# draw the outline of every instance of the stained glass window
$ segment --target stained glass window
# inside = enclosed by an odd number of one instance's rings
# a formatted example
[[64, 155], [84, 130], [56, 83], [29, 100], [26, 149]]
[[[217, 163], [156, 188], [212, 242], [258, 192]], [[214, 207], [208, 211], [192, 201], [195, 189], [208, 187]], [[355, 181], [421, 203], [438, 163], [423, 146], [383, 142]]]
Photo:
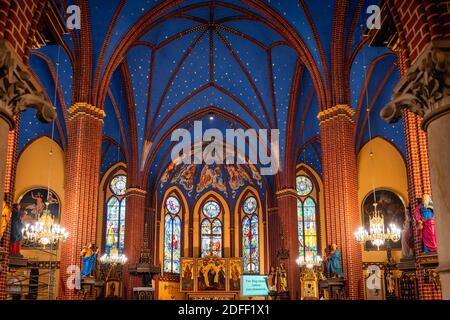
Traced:
[[209, 218], [213, 218], [217, 217], [220, 213], [220, 207], [218, 203], [214, 201], [208, 201], [203, 207], [203, 212], [205, 216]]
[[318, 255], [317, 240], [317, 232], [316, 209], [316, 204], [311, 197], [307, 197], [304, 201], [300, 200], [297, 200], [298, 222], [298, 233], [299, 251], [299, 255], [305, 258], [314, 258]]
[[257, 202], [255, 198], [253, 197], [248, 197], [244, 202], [244, 204], [243, 209], [246, 214], [251, 214], [255, 212], [257, 208]]
[[203, 206], [202, 211], [203, 215], [203, 219], [201, 223], [201, 257], [211, 256], [222, 257], [222, 245], [223, 233], [222, 222], [219, 217], [220, 213], [220, 207], [218, 203], [214, 201], [209, 201]]
[[256, 211], [257, 207], [257, 200], [253, 197], [248, 197], [244, 202], [242, 210], [244, 211], [244, 217], [242, 221], [242, 245], [243, 267], [245, 273], [259, 273], [259, 221], [258, 216]]
[[122, 175], [113, 178], [110, 184], [110, 190], [114, 195], [108, 199], [106, 206], [105, 250], [108, 254], [111, 248], [117, 248], [122, 253], [124, 246], [125, 224], [126, 205], [126, 201], [124, 197], [126, 189], [126, 177]]
[[312, 182], [308, 177], [304, 176], [297, 176], [296, 181], [296, 185], [297, 193], [301, 196], [305, 196], [309, 195], [312, 191], [313, 190], [313, 186]]
[[179, 274], [180, 272], [181, 244], [181, 229], [180, 206], [180, 202], [175, 196], [171, 196], [167, 198], [165, 206], [166, 208], [166, 213], [164, 219], [164, 255], [163, 268], [164, 272], [176, 273]]
[[120, 175], [113, 178], [110, 184], [110, 188], [112, 193], [117, 196], [121, 196], [125, 195], [126, 191], [126, 176], [122, 175]]

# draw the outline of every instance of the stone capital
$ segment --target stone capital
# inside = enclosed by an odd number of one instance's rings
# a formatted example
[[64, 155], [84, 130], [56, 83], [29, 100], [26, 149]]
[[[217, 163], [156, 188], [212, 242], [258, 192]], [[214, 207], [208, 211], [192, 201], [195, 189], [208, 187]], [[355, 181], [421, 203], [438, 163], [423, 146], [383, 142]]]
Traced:
[[14, 127], [14, 116], [29, 108], [33, 108], [37, 110], [37, 118], [43, 122], [52, 122], [57, 116], [55, 109], [39, 90], [40, 86], [28, 71], [26, 66], [22, 64], [21, 60], [11, 45], [7, 40], [0, 40], [0, 118], [7, 122], [12, 130]]
[[321, 111], [317, 116], [318, 120], [319, 118], [320, 123], [323, 123], [331, 120], [338, 117], [344, 117], [348, 119], [349, 121], [353, 121], [353, 117], [355, 113], [351, 106], [344, 104], [339, 104]]
[[141, 197], [145, 198], [147, 193], [147, 191], [136, 187], [129, 187], [131, 188], [127, 188], [126, 193], [126, 197], [135, 196]]
[[438, 40], [431, 42], [414, 64], [412, 65], [407, 74], [403, 77], [395, 88], [393, 96], [389, 104], [384, 107], [380, 114], [383, 119], [391, 123], [400, 120], [402, 109], [407, 109], [423, 117], [422, 126], [425, 131], [428, 127], [429, 123], [445, 114], [450, 112], [450, 40]]
[[297, 190], [293, 188], [286, 188], [278, 191], [276, 193], [277, 198], [292, 197], [297, 198]]
[[82, 102], [78, 102], [71, 106], [68, 111], [69, 113], [69, 120], [72, 120], [77, 117], [81, 115], [85, 115], [102, 122], [106, 115], [106, 114], [103, 109], [101, 109], [88, 103]]

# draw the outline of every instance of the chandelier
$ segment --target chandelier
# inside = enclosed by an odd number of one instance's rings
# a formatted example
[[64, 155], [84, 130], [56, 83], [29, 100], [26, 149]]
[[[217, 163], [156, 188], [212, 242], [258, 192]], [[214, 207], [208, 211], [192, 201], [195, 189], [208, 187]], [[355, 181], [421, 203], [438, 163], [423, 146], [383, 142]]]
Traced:
[[66, 229], [62, 227], [58, 224], [54, 223], [54, 219], [50, 211], [47, 206], [40, 218], [32, 224], [26, 224], [22, 231], [23, 236], [25, 240], [35, 243], [38, 243], [44, 246], [57, 244], [56, 243], [61, 240], [64, 241], [68, 238], [69, 234]]
[[385, 232], [384, 218], [382, 214], [378, 211], [377, 207], [378, 203], [373, 203], [374, 209], [373, 213], [369, 219], [369, 232], [364, 227], [360, 226], [355, 233], [355, 237], [358, 242], [363, 243], [370, 240], [372, 244], [377, 247], [377, 249], [387, 241], [391, 241], [396, 242], [400, 240], [401, 235], [401, 231], [395, 224], [391, 224], [387, 227]]
[[322, 257], [318, 256], [313, 257], [311, 256], [307, 256], [306, 258], [302, 256], [300, 256], [296, 259], [296, 263], [301, 267], [305, 267], [308, 269], [312, 269], [321, 265], [323, 260]]
[[118, 249], [112, 248], [109, 254], [106, 253], [102, 255], [99, 259], [100, 263], [102, 264], [114, 266], [119, 265], [123, 265], [128, 261], [127, 257], [123, 254], [119, 254], [119, 253]]

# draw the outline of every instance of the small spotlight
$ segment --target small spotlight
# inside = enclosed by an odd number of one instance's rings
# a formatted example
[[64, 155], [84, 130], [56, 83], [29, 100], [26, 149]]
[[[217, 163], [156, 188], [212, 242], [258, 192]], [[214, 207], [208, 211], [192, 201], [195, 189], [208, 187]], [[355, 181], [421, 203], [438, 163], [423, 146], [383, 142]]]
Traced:
[[215, 120], [214, 119], [214, 115], [212, 114], [210, 114], [209, 119], [211, 121]]

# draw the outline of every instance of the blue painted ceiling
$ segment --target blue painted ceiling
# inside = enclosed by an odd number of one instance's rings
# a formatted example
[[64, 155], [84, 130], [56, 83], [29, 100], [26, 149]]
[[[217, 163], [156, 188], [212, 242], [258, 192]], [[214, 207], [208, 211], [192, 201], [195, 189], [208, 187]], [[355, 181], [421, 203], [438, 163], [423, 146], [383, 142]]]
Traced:
[[[318, 97], [310, 74], [296, 50], [290, 46], [286, 38], [273, 29], [267, 19], [248, 5], [238, 0], [210, 1], [188, 0], [178, 5], [161, 15], [150, 29], [138, 30], [140, 38], [127, 52], [122, 63], [112, 76], [103, 107], [107, 115], [103, 128], [102, 173], [119, 160], [126, 162], [136, 152], [139, 167], [149, 171], [150, 183], [155, 183], [169, 164], [170, 134], [175, 127], [192, 128], [192, 121], [204, 119], [205, 127], [212, 125], [222, 130], [232, 128], [279, 129], [281, 162], [284, 166], [287, 134], [291, 134], [295, 145], [292, 156], [299, 162], [304, 161], [321, 173], [321, 150], [317, 115], [319, 111]], [[387, 102], [399, 77], [395, 56], [386, 49], [363, 46], [361, 50], [356, 51], [363, 38], [362, 27], [366, 18], [365, 7], [378, 1], [355, 1], [349, 1], [345, 21], [345, 37], [349, 54], [355, 58], [349, 62], [351, 103], [356, 113], [355, 145], [358, 151], [368, 140], [367, 102], [371, 111], [372, 135], [386, 138], [405, 153], [402, 124], [389, 125], [383, 122], [378, 115], [381, 107]], [[329, 81], [331, 55], [333, 51], [332, 31], [335, 2], [330, 0], [265, 0], [261, 1], [281, 16], [299, 35], [312, 55], [324, 81]], [[161, 0], [134, 1], [94, 0], [89, 2], [89, 20], [81, 23], [89, 23], [92, 36], [93, 62], [93, 74], [99, 73], [99, 80], [103, 77], [108, 61], [129, 29], [152, 9], [165, 2]], [[29, 65], [45, 87], [49, 98], [54, 99], [54, 76], [58, 75], [57, 105], [59, 118], [54, 137], [63, 147], [67, 138], [64, 119], [72, 102], [72, 89], [73, 69], [70, 58], [66, 51], [57, 46], [49, 46], [33, 51]], [[20, 149], [40, 135], [51, 135], [51, 125], [38, 123], [31, 111], [22, 115]], [[200, 112], [206, 108], [215, 108], [231, 116], [226, 116], [215, 111], [215, 123], [209, 123], [209, 113], [191, 117], [193, 113]], [[295, 105], [293, 133], [287, 133], [289, 104]], [[68, 49], [73, 51], [73, 41], [80, 36], [76, 31], [64, 37]], [[296, 72], [301, 74], [298, 90], [292, 90]], [[367, 101], [364, 86], [367, 71], [368, 97]], [[131, 138], [137, 140], [137, 150], [133, 150]], [[72, 1], [64, 1], [64, 5], [70, 5]], [[125, 83], [132, 89], [127, 92]]]

